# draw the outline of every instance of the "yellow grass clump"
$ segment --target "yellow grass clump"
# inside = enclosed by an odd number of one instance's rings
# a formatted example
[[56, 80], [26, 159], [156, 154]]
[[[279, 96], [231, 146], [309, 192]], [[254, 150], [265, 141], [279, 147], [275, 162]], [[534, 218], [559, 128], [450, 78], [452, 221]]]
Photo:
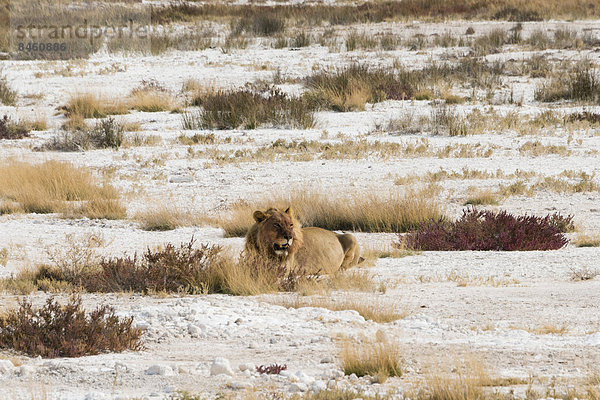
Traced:
[[376, 338], [365, 338], [358, 343], [354, 342], [349, 339], [344, 339], [341, 345], [340, 358], [341, 368], [346, 375], [356, 374], [358, 376], [373, 376], [377, 382], [382, 383], [390, 376], [402, 376], [403, 370], [403, 363], [399, 346], [397, 344], [390, 341], [379, 331]]
[[117, 189], [107, 184], [99, 185], [87, 168], [76, 167], [67, 162], [49, 161], [39, 164], [31, 164], [14, 160], [0, 164], [0, 203], [8, 204], [12, 207], [12, 211], [21, 211], [29, 213], [51, 213], [62, 212], [69, 213], [77, 209], [81, 210], [78, 214], [93, 218], [122, 218], [125, 214], [125, 210], [119, 202]]

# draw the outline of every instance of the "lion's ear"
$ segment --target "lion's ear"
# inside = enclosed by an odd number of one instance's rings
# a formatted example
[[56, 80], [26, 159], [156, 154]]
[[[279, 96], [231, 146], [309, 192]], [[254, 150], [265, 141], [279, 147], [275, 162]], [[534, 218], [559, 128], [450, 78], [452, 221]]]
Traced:
[[291, 217], [293, 217], [293, 210], [291, 206], [289, 207], [285, 210], [285, 213], [289, 215]]
[[261, 211], [258, 210], [253, 213], [253, 218], [254, 218], [256, 222], [260, 222], [264, 220], [268, 217], [267, 214], [266, 214]]

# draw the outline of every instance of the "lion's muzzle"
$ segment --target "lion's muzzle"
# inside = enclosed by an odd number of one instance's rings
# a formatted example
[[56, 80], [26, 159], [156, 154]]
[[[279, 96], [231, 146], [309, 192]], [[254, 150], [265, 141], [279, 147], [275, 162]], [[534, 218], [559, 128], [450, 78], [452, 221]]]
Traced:
[[287, 252], [292, 243], [293, 239], [291, 238], [284, 243], [274, 243], [273, 246], [274, 252], [279, 255], [282, 255]]

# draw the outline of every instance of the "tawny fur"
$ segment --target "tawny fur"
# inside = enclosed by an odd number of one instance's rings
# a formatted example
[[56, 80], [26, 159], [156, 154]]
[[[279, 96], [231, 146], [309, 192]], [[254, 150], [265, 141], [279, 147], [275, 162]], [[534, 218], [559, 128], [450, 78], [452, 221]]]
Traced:
[[[274, 208], [264, 211], [255, 211], [254, 216], [256, 222], [249, 230], [246, 236], [245, 250], [249, 253], [264, 256], [277, 261], [288, 268], [301, 267], [308, 273], [318, 273], [329, 274], [355, 265], [362, 261], [360, 255], [360, 248], [354, 236], [350, 234], [339, 234], [317, 227], [301, 228], [300, 224], [294, 217], [291, 208], [283, 212]], [[292, 243], [284, 254], [276, 254], [273, 243], [285, 243], [285, 236], [292, 237]], [[290, 223], [293, 227], [289, 228]]]

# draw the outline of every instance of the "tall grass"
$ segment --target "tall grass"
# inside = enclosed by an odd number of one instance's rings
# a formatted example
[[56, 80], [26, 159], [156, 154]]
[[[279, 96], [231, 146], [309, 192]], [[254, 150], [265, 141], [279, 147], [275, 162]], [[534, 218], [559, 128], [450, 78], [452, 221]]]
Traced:
[[335, 197], [308, 191], [292, 190], [289, 195], [277, 195], [271, 198], [266, 197], [253, 203], [246, 203], [235, 205], [228, 216], [223, 217], [219, 222], [220, 226], [224, 229], [227, 236], [243, 236], [254, 223], [252, 215], [255, 210], [263, 210], [273, 206], [284, 209], [291, 205], [303, 226], [315, 226], [331, 230], [355, 230], [367, 232], [405, 232], [415, 228], [426, 222], [439, 219], [442, 215], [440, 208], [434, 199], [430, 190], [410, 191], [406, 194], [392, 193], [380, 196], [369, 193], [354, 194], [346, 197], [339, 196]]
[[119, 100], [109, 100], [97, 94], [91, 93], [77, 93], [72, 95], [66, 105], [62, 107], [67, 117], [74, 118], [78, 117], [83, 118], [104, 118], [108, 115], [124, 114], [128, 112], [127, 104], [123, 101]]
[[17, 92], [10, 87], [5, 76], [1, 75], [2, 72], [0, 68], [0, 103], [4, 105], [11, 106], [15, 105], [17, 97]]
[[16, 209], [28, 213], [42, 213], [71, 212], [78, 210], [77, 214], [87, 215], [91, 218], [107, 218], [124, 217], [125, 211], [119, 202], [117, 189], [107, 184], [99, 185], [89, 170], [81, 167], [76, 167], [67, 162], [49, 161], [39, 164], [32, 164], [15, 161], [9, 161], [0, 164], [0, 200], [15, 204]]

